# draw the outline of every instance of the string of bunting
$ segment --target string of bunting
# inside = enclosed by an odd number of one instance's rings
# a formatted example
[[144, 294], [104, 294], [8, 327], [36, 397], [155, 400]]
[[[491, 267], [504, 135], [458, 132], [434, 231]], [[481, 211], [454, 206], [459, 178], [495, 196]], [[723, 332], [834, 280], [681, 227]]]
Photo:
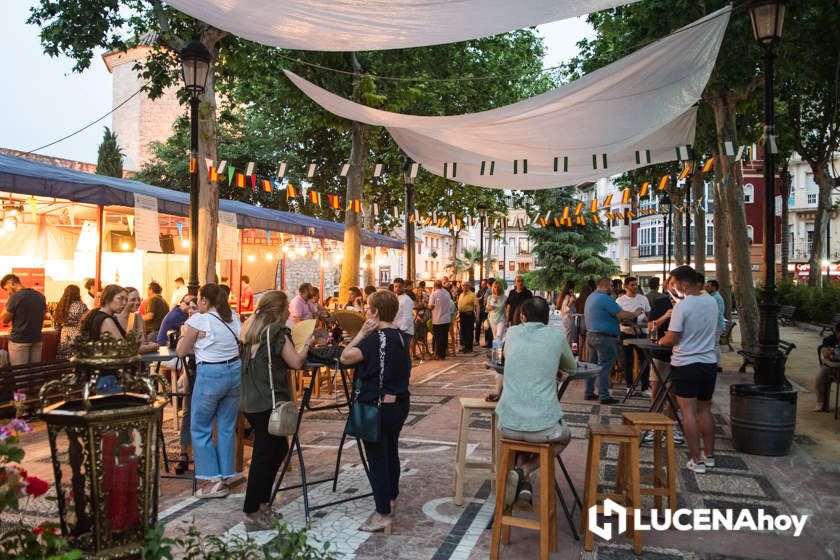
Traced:
[[[244, 171], [238, 170], [224, 159], [217, 163], [207, 157], [208, 181], [243, 189], [250, 187], [255, 192], [259, 189], [272, 195], [285, 193], [285, 199], [301, 205], [307, 203], [322, 208], [325, 204], [330, 209], [364, 214], [366, 211], [361, 199], [349, 199], [343, 205], [343, 196], [336, 194], [323, 193], [310, 189], [300, 189], [286, 178], [287, 163], [278, 162], [276, 177], [264, 178], [255, 174], [255, 162], [248, 162]], [[600, 204], [594, 198], [589, 204], [588, 213], [584, 213], [585, 202], [579, 201], [572, 207], [565, 207], [559, 216], [551, 217], [551, 210], [544, 216], [534, 216], [530, 223], [537, 227], [585, 225], [590, 222], [598, 224], [603, 220], [599, 213], [608, 221], [627, 220], [656, 213], [657, 209], [639, 207], [639, 199], [650, 195], [654, 183], [646, 180], [638, 188], [636, 197], [632, 188], [624, 188], [621, 193], [621, 204], [637, 208], [611, 212], [613, 194], [608, 194]], [[462, 228], [463, 220], [453, 215], [438, 217], [435, 213], [423, 217], [415, 210], [414, 215], [408, 217], [409, 222], [427, 226]], [[676, 156], [685, 162], [675, 180], [684, 181], [694, 170], [689, 160], [690, 146], [677, 146]], [[569, 156], [556, 156], [553, 161], [554, 173], [568, 172]], [[444, 177], [457, 180], [458, 162], [443, 162]], [[592, 154], [593, 169], [608, 169], [607, 154]], [[514, 174], [528, 174], [528, 159], [512, 161]], [[651, 150], [637, 150], [636, 164], [651, 164]], [[481, 161], [480, 174], [494, 175], [496, 166], [496, 161]], [[672, 179], [671, 174], [665, 174], [656, 181], [655, 188], [658, 192], [665, 190]], [[305, 178], [313, 178], [318, 169], [317, 163], [309, 163], [306, 167]], [[701, 166], [701, 173], [713, 172], [714, 159], [709, 157]], [[190, 156], [189, 161], [190, 173], [198, 173], [198, 160]], [[384, 165], [380, 163], [374, 163], [373, 178], [381, 177]], [[351, 169], [351, 163], [343, 163], [338, 175], [345, 178]], [[412, 162], [409, 173], [412, 178], [416, 178], [420, 164]], [[378, 204], [373, 203], [370, 211], [377, 217], [381, 214]], [[395, 206], [392, 211], [395, 218], [402, 214]], [[745, 153], [742, 146], [738, 155]], [[725, 179], [721, 188], [726, 188]]]

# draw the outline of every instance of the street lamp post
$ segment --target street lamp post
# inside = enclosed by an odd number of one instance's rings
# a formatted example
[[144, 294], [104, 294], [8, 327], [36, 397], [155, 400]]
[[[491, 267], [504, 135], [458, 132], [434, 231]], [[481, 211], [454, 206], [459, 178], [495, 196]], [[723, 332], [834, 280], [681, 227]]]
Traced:
[[198, 232], [199, 176], [198, 112], [200, 97], [205, 89], [206, 82], [209, 72], [211, 57], [207, 48], [199, 41], [194, 40], [188, 43], [180, 53], [182, 65], [182, 76], [186, 90], [189, 96], [190, 108], [190, 210], [190, 268], [188, 290], [190, 294], [197, 295], [199, 286], [198, 277]]
[[479, 206], [478, 208], [480, 219], [480, 237], [479, 250], [480, 272], [480, 277], [483, 278], [485, 277], [484, 248], [484, 229], [487, 209], [483, 206]]
[[772, 148], [772, 138], [774, 134], [774, 106], [773, 77], [774, 47], [781, 37], [785, 8], [784, 4], [778, 0], [753, 0], [747, 7], [749, 12], [755, 37], [764, 50], [764, 75], [765, 83], [764, 100], [765, 126], [764, 175], [764, 255], [765, 277], [759, 300], [759, 322], [758, 347], [754, 354], [755, 374], [756, 383], [777, 386], [783, 385], [785, 380], [783, 356], [779, 349], [778, 305], [775, 280], [775, 249], [774, 154]]
[[663, 222], [662, 235], [663, 247], [662, 251], [663, 259], [663, 285], [668, 276], [668, 259], [669, 237], [668, 232], [669, 224], [669, 220], [671, 212], [671, 201], [667, 193], [660, 198], [659, 203], [660, 212], [665, 209], [666, 213], [662, 217]]
[[406, 247], [406, 280], [412, 283], [415, 279], [415, 235], [413, 223], [411, 219], [414, 213], [414, 178], [412, 175], [412, 160], [406, 156], [403, 160], [403, 167], [404, 189], [406, 210], [405, 217]]

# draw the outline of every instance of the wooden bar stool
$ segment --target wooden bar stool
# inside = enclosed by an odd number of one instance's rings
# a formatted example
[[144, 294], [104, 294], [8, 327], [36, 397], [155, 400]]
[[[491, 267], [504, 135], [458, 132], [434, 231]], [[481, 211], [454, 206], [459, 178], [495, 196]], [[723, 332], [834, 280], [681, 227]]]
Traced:
[[[481, 398], [472, 398], [460, 397], [460, 424], [456, 450], [456, 455], [454, 479], [454, 503], [459, 506], [463, 505], [464, 481], [468, 479], [490, 480], [495, 484], [497, 449], [498, 451], [498, 437], [496, 429], [496, 402], [488, 402]], [[466, 461], [467, 451], [470, 419], [474, 414], [490, 412], [491, 432], [491, 456], [490, 461]]]
[[626, 412], [622, 414], [624, 424], [631, 425], [641, 437], [643, 431], [650, 430], [654, 433], [653, 451], [654, 467], [653, 475], [640, 476], [640, 483], [652, 485], [651, 487], [643, 486], [641, 490], [641, 495], [653, 495], [656, 509], [663, 509], [663, 496], [667, 497], [669, 508], [673, 509], [677, 508], [676, 495], [676, 479], [677, 475], [673, 435], [676, 421], [660, 413], [648, 412]]
[[[501, 544], [510, 544], [510, 527], [514, 526], [539, 531], [540, 543], [540, 559], [548, 560], [550, 552], [557, 551], [557, 525], [553, 446], [553, 442], [537, 443], [501, 438], [500, 443], [500, 462], [497, 475], [496, 498], [492, 531], [491, 560], [498, 560]], [[539, 514], [539, 519], [526, 518], [513, 516], [513, 506], [505, 507], [504, 498], [506, 490], [507, 474], [515, 465], [515, 452], [535, 453], [539, 455], [540, 473], [539, 504], [536, 510]]]
[[[633, 537], [634, 551], [637, 555], [642, 553], [642, 532], [634, 530], [633, 511], [641, 507], [639, 475], [639, 434], [631, 425], [603, 425], [599, 423], [589, 423], [589, 438], [584, 496], [584, 507], [582, 513], [582, 522], [584, 537], [584, 548], [587, 552], [592, 550], [594, 536], [589, 526], [588, 512], [591, 507], [596, 506], [598, 513], [603, 513], [603, 505], [598, 503], [601, 499], [609, 499], [621, 503], [626, 509], [628, 535]], [[615, 488], [613, 493], [598, 491], [601, 451], [601, 444], [619, 444], [619, 462], [616, 475]]]

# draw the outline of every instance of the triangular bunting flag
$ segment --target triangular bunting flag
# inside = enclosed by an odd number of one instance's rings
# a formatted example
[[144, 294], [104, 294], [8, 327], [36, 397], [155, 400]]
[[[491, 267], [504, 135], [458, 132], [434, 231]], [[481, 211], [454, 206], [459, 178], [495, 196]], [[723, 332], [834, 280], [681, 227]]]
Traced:
[[658, 184], [657, 190], [665, 190], [668, 184], [670, 176], [666, 174], [661, 177]]
[[285, 175], [286, 167], [286, 163], [284, 162], [280, 162], [278, 166], [278, 176], [281, 180]]
[[601, 206], [603, 208], [610, 207], [613, 195], [614, 194], [609, 194], [604, 200]]
[[232, 184], [235, 173], [235, 168], [231, 165], [227, 167], [228, 181], [229, 186]]
[[379, 163], [376, 163], [374, 168], [373, 177], [380, 177], [382, 173], [383, 164]]
[[591, 202], [590, 208], [590, 212], [594, 214], [598, 211], [598, 203], [597, 198], [593, 198]]
[[241, 173], [236, 173], [236, 186], [239, 188], [245, 188], [245, 175]]
[[220, 175], [226, 174], [225, 173], [227, 169], [227, 162], [226, 160], [222, 160], [219, 164], [217, 169], [217, 173]]
[[316, 168], [316, 163], [312, 163], [308, 165], [307, 176], [308, 178], [312, 178], [314, 176]]
[[262, 181], [262, 185], [263, 191], [268, 192], [272, 192], [272, 186], [271, 181], [267, 179], [263, 179]]
[[256, 191], [257, 177], [256, 175], [250, 175], [250, 179], [251, 183], [252, 191]]
[[622, 204], [626, 204], [630, 203], [631, 197], [631, 192], [629, 188], [625, 188], [623, 191], [622, 196]]
[[189, 170], [190, 174], [194, 174], [198, 172], [198, 162], [197, 158], [193, 157], [190, 157], [189, 162]]
[[702, 168], [702, 172], [705, 173], [710, 172], [713, 168], [714, 160], [715, 159], [711, 157], [707, 159]]
[[693, 165], [691, 163], [687, 163], [683, 167], [678, 177], [678, 180], [684, 180], [691, 173], [693, 169]]
[[253, 162], [248, 162], [246, 169], [245, 175], [250, 176], [254, 174], [255, 163]]
[[309, 191], [308, 196], [309, 194], [309, 201], [314, 205], [318, 205], [316, 206], [321, 207], [322, 203], [321, 202], [321, 193], [314, 191]]
[[576, 206], [574, 214], [576, 215], [574, 216], [578, 216], [581, 214], [583, 207], [583, 202], [578, 202]]
[[295, 198], [297, 197], [297, 191], [296, 187], [292, 184], [288, 182], [286, 189], [286, 199]]
[[350, 167], [350, 163], [344, 163], [340, 171], [340, 176], [342, 177], [346, 177], [349, 172]]
[[648, 195], [650, 184], [650, 182], [645, 182], [641, 185], [639, 193], [639, 197], [644, 197]]

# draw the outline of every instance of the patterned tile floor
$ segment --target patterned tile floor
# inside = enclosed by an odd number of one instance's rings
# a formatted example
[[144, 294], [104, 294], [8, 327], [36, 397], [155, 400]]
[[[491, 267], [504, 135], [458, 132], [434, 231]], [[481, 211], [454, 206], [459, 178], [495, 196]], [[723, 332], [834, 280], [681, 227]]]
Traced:
[[[412, 409], [401, 440], [401, 494], [393, 535], [369, 534], [357, 530], [374, 507], [369, 497], [313, 511], [311, 519], [311, 536], [330, 542], [343, 558], [463, 560], [489, 557], [490, 532], [486, 529], [495, 502], [488, 482], [467, 482], [464, 507], [452, 504], [452, 470], [459, 412], [457, 396], [483, 396], [494, 387], [495, 374], [484, 368], [483, 354], [470, 357], [422, 364], [412, 374]], [[678, 502], [681, 507], [764, 509], [768, 513], [808, 513], [812, 515], [801, 539], [786, 533], [684, 533], [675, 531], [646, 533], [644, 559], [681, 558], [699, 560], [807, 557], [811, 560], [835, 557], [840, 541], [830, 515], [840, 513], [840, 470], [837, 465], [814, 461], [796, 447], [789, 456], [781, 458], [752, 457], [733, 451], [728, 426], [728, 384], [742, 380], [736, 375], [721, 376], [715, 400], [718, 468], [701, 476], [681, 468], [678, 479]], [[161, 484], [161, 518], [170, 534], [180, 534], [195, 519], [205, 533], [235, 535], [244, 533], [241, 517], [243, 485], [226, 499], [203, 502], [191, 497], [189, 481], [164, 479]], [[562, 404], [574, 437], [563, 456], [577, 489], [583, 488], [588, 422], [596, 421], [608, 424], [620, 423], [622, 411], [646, 408], [643, 400], [631, 399], [626, 405], [602, 406], [582, 400], [582, 388], [571, 386]], [[306, 413], [302, 437], [308, 479], [331, 476], [345, 416], [336, 410]], [[330, 482], [313, 485], [309, 491], [310, 505], [367, 494], [370, 490], [353, 441], [345, 443], [336, 494]], [[596, 539], [595, 550], [586, 553], [572, 536], [561, 514], [558, 524], [558, 551], [551, 558], [621, 559], [635, 557], [626, 537], [607, 542]], [[306, 524], [301, 490], [281, 491], [275, 506], [292, 526], [301, 527]], [[537, 557], [538, 541], [534, 533], [513, 529], [511, 544], [502, 549], [503, 558]], [[473, 456], [489, 455], [489, 416], [474, 418], [468, 451]], [[36, 468], [51, 480], [43, 430], [28, 442]], [[24, 505], [26, 523], [54, 517], [54, 502], [40, 499]], [[600, 469], [602, 481], [613, 478], [615, 471], [617, 450], [608, 446]], [[643, 446], [640, 459], [643, 471], [651, 466], [651, 449]], [[170, 421], [165, 423], [166, 440], [171, 451], [176, 437]], [[299, 467], [294, 463], [287, 483], [299, 483]], [[336, 397], [324, 392], [316, 404], [325, 404]], [[256, 540], [269, 540], [271, 533], [251, 533]], [[685, 464], [685, 448], [678, 447], [678, 463]]]

